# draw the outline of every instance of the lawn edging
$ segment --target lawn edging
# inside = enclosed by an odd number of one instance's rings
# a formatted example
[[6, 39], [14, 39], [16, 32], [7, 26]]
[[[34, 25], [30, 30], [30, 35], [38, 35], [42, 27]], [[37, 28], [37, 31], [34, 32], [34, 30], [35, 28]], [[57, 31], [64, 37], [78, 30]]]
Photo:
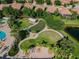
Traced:
[[48, 30], [47, 25], [43, 30], [38, 33], [35, 37], [31, 38], [30, 36], [27, 38], [23, 40], [19, 43], [19, 51], [23, 51], [20, 46], [23, 42], [30, 39], [34, 39], [38, 37], [40, 33], [44, 32], [45, 31], [53, 31], [57, 33], [59, 34], [57, 35], [60, 35], [62, 39], [64, 37], [61, 33], [53, 29], [49, 29]]

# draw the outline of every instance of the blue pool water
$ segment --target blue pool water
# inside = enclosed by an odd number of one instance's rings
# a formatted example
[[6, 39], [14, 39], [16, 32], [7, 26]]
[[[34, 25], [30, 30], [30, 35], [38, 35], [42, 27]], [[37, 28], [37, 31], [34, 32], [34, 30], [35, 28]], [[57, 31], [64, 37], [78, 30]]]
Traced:
[[6, 39], [6, 33], [2, 31], [0, 31], [0, 41], [2, 41]]

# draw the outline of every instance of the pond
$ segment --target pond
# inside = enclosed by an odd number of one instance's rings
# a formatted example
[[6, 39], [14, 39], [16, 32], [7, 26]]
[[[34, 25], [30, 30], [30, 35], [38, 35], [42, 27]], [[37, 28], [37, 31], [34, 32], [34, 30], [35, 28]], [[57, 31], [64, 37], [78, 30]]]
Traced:
[[73, 37], [77, 39], [79, 42], [79, 28], [77, 27], [67, 27], [66, 26], [65, 31]]

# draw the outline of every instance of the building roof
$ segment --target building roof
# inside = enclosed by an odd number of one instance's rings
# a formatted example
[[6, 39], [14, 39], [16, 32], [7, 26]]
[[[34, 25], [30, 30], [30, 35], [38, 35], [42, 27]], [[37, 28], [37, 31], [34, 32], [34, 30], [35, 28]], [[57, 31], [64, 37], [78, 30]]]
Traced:
[[50, 13], [54, 13], [57, 9], [53, 4], [52, 6], [48, 6], [46, 11]]
[[64, 6], [64, 4], [68, 4], [72, 1], [70, 0], [61, 0], [61, 2]]
[[18, 10], [21, 8], [22, 4], [21, 3], [17, 3], [15, 2], [11, 4], [11, 7], [15, 9], [19, 9]]
[[73, 2], [79, 2], [79, 0], [73, 0]]
[[2, 10], [4, 6], [4, 4], [0, 4], [0, 10]]
[[25, 7], [32, 9], [33, 7], [32, 3], [25, 3], [24, 6]]
[[43, 5], [36, 5], [36, 6], [35, 10], [40, 9], [44, 10], [45, 8], [45, 6]]
[[5, 7], [7, 7], [11, 5], [9, 4], [0, 4], [0, 10], [1, 10]]
[[7, 7], [11, 5], [12, 4], [4, 4], [4, 7]]
[[55, 54], [47, 49], [49, 48], [43, 47], [36, 47], [32, 49], [31, 49], [29, 54], [30, 56], [28, 57], [37, 58], [52, 58], [54, 55]]
[[51, 0], [51, 3], [54, 5], [55, 0]]
[[70, 9], [68, 9], [63, 6], [62, 6], [58, 8], [59, 13], [62, 15], [71, 15], [71, 12], [68, 10]]
[[78, 14], [79, 14], [79, 7], [75, 7], [72, 9], [70, 9]]
[[[26, 0], [26, 2], [29, 2], [29, 0]], [[35, 0], [32, 1], [34, 2]]]

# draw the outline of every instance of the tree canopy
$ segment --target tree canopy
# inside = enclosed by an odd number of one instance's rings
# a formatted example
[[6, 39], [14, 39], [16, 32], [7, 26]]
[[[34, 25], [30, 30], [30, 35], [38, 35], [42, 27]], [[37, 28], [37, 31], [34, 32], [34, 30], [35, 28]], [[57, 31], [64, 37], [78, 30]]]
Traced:
[[64, 23], [65, 22], [61, 21], [61, 18], [57, 16], [49, 14], [50, 13], [45, 13], [44, 18], [47, 23], [48, 26], [53, 29], [59, 30], [64, 28]]
[[13, 12], [12, 13], [13, 9], [12, 7], [4, 7], [2, 11], [2, 12], [4, 16], [8, 16], [12, 14]]
[[61, 1], [59, 0], [55, 0], [55, 5], [60, 6], [61, 5]]
[[31, 9], [27, 8], [24, 7], [22, 10], [24, 16], [28, 16], [27, 17], [31, 15]]

